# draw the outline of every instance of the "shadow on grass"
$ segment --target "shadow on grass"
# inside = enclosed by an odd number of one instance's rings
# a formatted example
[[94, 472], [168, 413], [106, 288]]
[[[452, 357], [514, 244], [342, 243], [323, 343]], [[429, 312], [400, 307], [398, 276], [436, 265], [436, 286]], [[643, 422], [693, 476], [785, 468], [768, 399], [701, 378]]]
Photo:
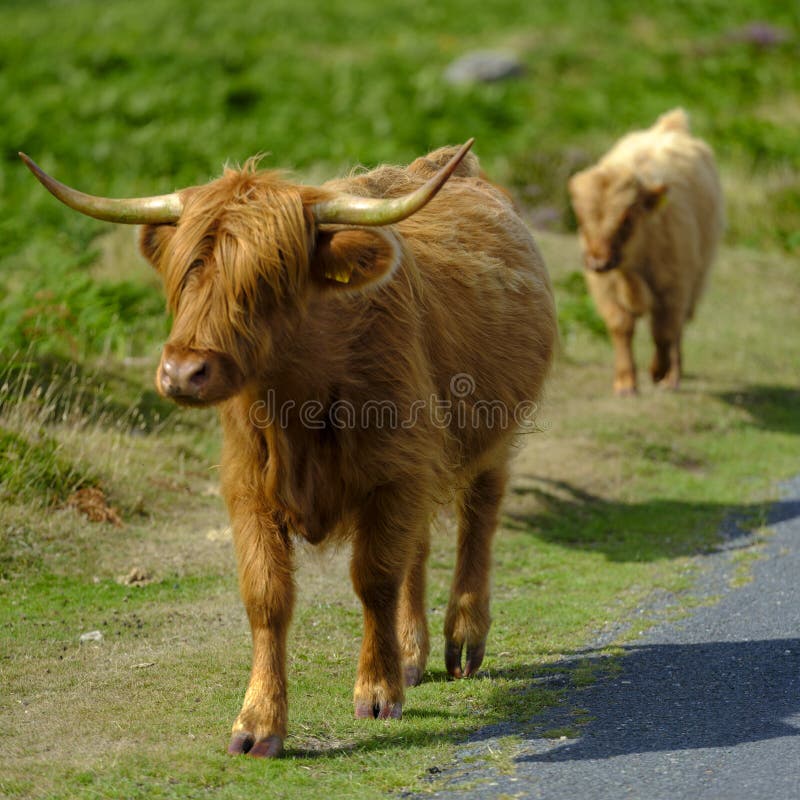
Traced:
[[767, 514], [777, 522], [800, 515], [800, 506], [795, 501], [785, 500], [774, 503], [723, 504], [714, 502], [691, 502], [659, 498], [639, 503], [610, 501], [564, 482], [524, 474], [512, 489], [514, 495], [533, 500], [531, 511], [511, 511], [504, 514], [507, 527], [529, 533], [545, 541], [565, 546], [602, 552], [611, 562], [651, 561], [697, 554], [723, 548], [728, 549], [747, 546], [752, 542], [752, 530], [767, 522]]
[[[532, 715], [544, 711], [554, 704], [567, 687], [567, 682], [559, 683], [563, 676], [554, 672], [553, 664], [543, 665], [519, 665], [504, 671], [479, 672], [475, 677], [463, 680], [468, 683], [487, 682], [499, 677], [503, 678], [503, 689], [496, 691], [491, 687], [492, 696], [488, 712], [478, 715], [472, 711], [469, 702], [465, 700], [463, 710], [455, 712], [445, 708], [425, 707], [414, 697], [415, 688], [407, 690], [402, 722], [370, 720], [359, 721], [361, 731], [358, 736], [341, 741], [316, 741], [310, 746], [301, 742], [294, 746], [289, 742], [284, 752], [285, 757], [296, 759], [320, 760], [337, 757], [349, 753], [373, 753], [403, 748], [427, 747], [437, 744], [462, 744], [469, 741], [478, 741], [491, 735], [485, 729], [488, 722], [520, 718], [522, 707]], [[458, 688], [455, 682], [447, 679], [442, 671], [428, 672], [425, 682], [448, 683], [455, 692]]]
[[741, 390], [721, 393], [716, 396], [724, 402], [735, 407], [744, 409], [749, 414], [753, 425], [766, 430], [800, 435], [800, 389], [775, 385], [744, 386]]

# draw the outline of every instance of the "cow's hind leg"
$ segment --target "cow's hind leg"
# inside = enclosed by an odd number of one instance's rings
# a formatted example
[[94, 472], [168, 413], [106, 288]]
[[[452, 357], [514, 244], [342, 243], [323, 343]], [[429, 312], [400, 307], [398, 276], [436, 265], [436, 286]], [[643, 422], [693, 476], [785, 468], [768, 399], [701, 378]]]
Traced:
[[354, 588], [362, 603], [364, 630], [354, 694], [355, 714], [357, 718], [400, 719], [404, 692], [402, 656], [397, 627], [400, 602], [401, 586], [418, 550], [421, 527], [414, 518], [415, 502], [400, 492], [386, 487], [373, 495], [369, 504], [361, 512], [353, 547], [351, 576]]
[[418, 543], [401, 587], [398, 620], [398, 631], [405, 686], [417, 686], [422, 680], [429, 652], [429, 636], [425, 609], [427, 560], [429, 552], [429, 531], [427, 526]]
[[[505, 469], [497, 468], [479, 473], [459, 499], [458, 553], [445, 622], [445, 662], [448, 673], [455, 678], [474, 675], [482, 663], [490, 623], [489, 600], [489, 580], [492, 543], [498, 520], [499, 509], [507, 477]], [[462, 666], [462, 655], [466, 647], [466, 661]]]

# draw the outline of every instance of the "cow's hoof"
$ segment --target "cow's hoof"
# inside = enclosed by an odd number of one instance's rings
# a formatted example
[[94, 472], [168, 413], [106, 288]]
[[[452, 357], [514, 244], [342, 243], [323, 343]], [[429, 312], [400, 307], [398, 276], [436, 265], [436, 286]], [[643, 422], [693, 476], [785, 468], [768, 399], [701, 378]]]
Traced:
[[246, 755], [258, 758], [272, 758], [277, 757], [281, 754], [283, 747], [283, 742], [280, 736], [274, 735], [265, 737], [256, 741], [254, 736], [246, 732], [237, 732], [232, 737], [229, 744], [227, 752], [232, 755]]
[[423, 670], [416, 666], [412, 665], [406, 665], [403, 669], [405, 687], [411, 687], [419, 685], [422, 681], [423, 675]]
[[476, 674], [483, 660], [485, 653], [485, 640], [475, 645], [467, 645], [466, 652], [466, 662], [463, 667], [461, 662], [463, 645], [452, 641], [446, 642], [445, 655], [445, 665], [450, 676], [454, 678], [470, 677]]
[[614, 391], [615, 396], [619, 398], [632, 398], [638, 396], [638, 389], [634, 386], [615, 386]]
[[358, 700], [355, 704], [355, 719], [396, 719], [398, 720], [402, 718], [402, 703], [389, 704], [387, 703], [369, 704]]
[[251, 734], [244, 732], [236, 732], [232, 737], [228, 746], [227, 754], [234, 755], [246, 754], [251, 750], [255, 740]]

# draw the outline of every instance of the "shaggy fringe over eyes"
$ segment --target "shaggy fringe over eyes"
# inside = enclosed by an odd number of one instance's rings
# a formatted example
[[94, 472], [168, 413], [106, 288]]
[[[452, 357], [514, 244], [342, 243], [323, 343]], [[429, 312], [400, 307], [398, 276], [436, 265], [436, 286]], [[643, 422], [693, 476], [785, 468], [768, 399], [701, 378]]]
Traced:
[[307, 283], [310, 252], [309, 224], [298, 188], [282, 180], [278, 172], [256, 172], [258, 159], [249, 159], [241, 170], [227, 169], [221, 178], [194, 190], [189, 196], [176, 233], [164, 258], [170, 272], [164, 277], [169, 305], [175, 310], [191, 270], [211, 267], [215, 272], [215, 278], [230, 310], [244, 306], [252, 309], [261, 297], [266, 287], [275, 299], [302, 297]]

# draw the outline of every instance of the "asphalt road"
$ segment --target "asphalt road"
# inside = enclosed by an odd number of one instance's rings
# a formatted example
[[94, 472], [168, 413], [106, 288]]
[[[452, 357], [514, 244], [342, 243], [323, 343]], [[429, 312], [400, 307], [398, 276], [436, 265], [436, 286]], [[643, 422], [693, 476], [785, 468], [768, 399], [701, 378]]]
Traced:
[[[650, 629], [624, 648], [620, 671], [606, 676], [587, 689], [570, 689], [565, 704], [526, 726], [501, 725], [483, 730], [464, 746], [457, 762], [435, 777], [433, 796], [457, 800], [500, 798], [578, 799], [643, 798], [650, 800], [743, 800], [800, 798], [800, 476], [782, 487], [782, 499], [773, 506], [767, 535], [755, 546], [761, 557], [752, 566], [752, 581], [735, 589], [730, 583], [736, 567], [735, 549], [754, 544], [752, 540], [737, 538], [708, 558], [698, 594], [719, 599], [674, 622], [664, 622]], [[543, 738], [541, 731], [570, 720], [570, 709], [584, 708], [592, 718], [576, 739], [556, 740]], [[491, 752], [511, 753], [511, 769], [497, 770]], [[582, 655], [592, 659], [602, 641]]]

